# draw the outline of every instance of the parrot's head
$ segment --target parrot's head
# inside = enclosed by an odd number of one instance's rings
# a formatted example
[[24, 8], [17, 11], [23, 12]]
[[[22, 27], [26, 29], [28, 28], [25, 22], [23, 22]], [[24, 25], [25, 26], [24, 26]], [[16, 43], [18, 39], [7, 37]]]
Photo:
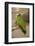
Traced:
[[16, 17], [21, 16], [21, 14], [16, 14]]

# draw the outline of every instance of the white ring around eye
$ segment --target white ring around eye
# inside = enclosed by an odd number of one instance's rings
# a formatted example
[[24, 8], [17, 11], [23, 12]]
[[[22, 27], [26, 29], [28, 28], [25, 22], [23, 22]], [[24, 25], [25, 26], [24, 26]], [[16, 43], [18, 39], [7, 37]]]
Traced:
[[16, 14], [17, 17], [19, 14]]

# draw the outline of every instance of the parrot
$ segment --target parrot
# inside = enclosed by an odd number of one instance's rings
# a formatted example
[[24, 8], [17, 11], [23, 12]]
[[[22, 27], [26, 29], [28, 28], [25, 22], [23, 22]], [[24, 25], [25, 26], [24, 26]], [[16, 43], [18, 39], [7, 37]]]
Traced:
[[25, 35], [26, 33], [26, 28], [25, 30], [27, 22], [22, 18], [21, 14], [17, 14], [19, 15], [16, 15], [16, 22], [19, 26], [22, 31], [22, 33], [23, 31]]

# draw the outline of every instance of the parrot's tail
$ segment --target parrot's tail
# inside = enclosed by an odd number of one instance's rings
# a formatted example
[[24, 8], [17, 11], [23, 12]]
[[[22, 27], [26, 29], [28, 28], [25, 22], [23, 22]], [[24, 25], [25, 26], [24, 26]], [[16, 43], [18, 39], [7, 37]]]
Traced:
[[24, 30], [19, 24], [19, 26], [24, 34], [26, 34], [26, 30]]

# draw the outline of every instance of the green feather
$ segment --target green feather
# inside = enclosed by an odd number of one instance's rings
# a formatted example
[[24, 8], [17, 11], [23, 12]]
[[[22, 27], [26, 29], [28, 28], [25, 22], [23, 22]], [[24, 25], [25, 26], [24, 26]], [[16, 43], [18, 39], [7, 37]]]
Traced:
[[24, 20], [23, 19], [21, 15], [20, 14], [16, 17], [16, 21], [17, 23], [25, 34], [25, 29], [24, 29], [26, 26], [26, 21]]

